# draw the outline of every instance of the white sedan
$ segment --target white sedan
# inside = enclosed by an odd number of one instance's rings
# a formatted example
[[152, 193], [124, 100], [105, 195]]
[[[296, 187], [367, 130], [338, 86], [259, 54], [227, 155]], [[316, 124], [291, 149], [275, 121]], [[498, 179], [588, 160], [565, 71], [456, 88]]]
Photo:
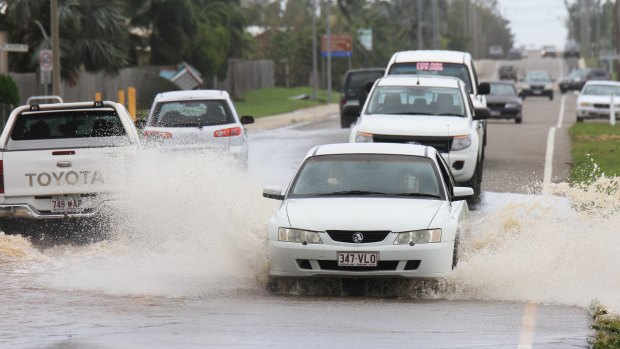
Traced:
[[456, 265], [458, 260], [458, 244], [463, 222], [469, 211], [465, 199], [474, 194], [472, 188], [454, 187], [454, 180], [443, 158], [433, 147], [407, 144], [346, 144], [319, 145], [309, 151], [287, 190], [274, 186], [264, 188], [263, 196], [284, 201], [268, 224], [268, 251], [270, 263], [270, 277], [307, 277], [316, 276], [437, 278], [447, 275]]
[[587, 82], [582, 89], [577, 100], [577, 122], [581, 122], [585, 119], [609, 119], [610, 115], [610, 104], [612, 97], [614, 100], [616, 119], [620, 109], [620, 83], [613, 81], [600, 81], [596, 80]]

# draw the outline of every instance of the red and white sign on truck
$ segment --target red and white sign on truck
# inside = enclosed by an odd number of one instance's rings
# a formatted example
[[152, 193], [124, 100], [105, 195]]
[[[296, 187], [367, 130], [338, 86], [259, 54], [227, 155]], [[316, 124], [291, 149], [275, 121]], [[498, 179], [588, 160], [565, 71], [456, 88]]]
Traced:
[[94, 217], [110, 202], [114, 179], [125, 169], [128, 162], [135, 158], [140, 142], [134, 125], [126, 109], [117, 102], [95, 102], [65, 103], [20, 106], [12, 112], [0, 137], [0, 218], [57, 219], [71, 217]]

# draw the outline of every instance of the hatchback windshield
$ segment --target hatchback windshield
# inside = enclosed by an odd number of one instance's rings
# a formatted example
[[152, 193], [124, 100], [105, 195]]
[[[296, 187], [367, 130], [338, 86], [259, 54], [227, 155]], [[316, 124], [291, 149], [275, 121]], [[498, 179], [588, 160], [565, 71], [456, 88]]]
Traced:
[[463, 98], [459, 89], [455, 88], [420, 86], [379, 86], [373, 91], [366, 114], [388, 114], [421, 115], [454, 116], [464, 117], [465, 111]]
[[456, 77], [464, 82], [469, 93], [472, 93], [473, 90], [467, 66], [465, 64], [457, 63], [427, 62], [414, 62], [410, 63], [397, 63], [392, 65], [389, 72], [390, 75], [436, 75], [452, 77]]
[[179, 101], [161, 102], [157, 104], [152, 118], [149, 122], [151, 126], [160, 127], [198, 127], [227, 124], [234, 123], [234, 118], [225, 100], [192, 100], [190, 101]]
[[517, 94], [515, 89], [513, 85], [509, 84], [499, 83], [491, 83], [490, 86], [490, 95], [505, 96], [516, 96]]
[[338, 154], [317, 156], [308, 159], [301, 168], [289, 192], [289, 197], [338, 196], [362, 196], [371, 195], [404, 196], [436, 198], [443, 198], [437, 173], [431, 159], [415, 156], [375, 154]]
[[593, 85], [595, 84], [586, 86], [582, 94], [584, 95], [605, 96], [609, 96], [612, 92], [616, 96], [620, 96], [620, 86], [608, 85]]

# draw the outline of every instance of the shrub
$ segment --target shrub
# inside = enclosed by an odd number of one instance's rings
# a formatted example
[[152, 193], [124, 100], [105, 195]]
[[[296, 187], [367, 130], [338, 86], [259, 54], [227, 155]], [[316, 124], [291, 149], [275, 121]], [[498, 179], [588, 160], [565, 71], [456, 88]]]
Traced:
[[15, 106], [19, 105], [19, 92], [16, 84], [12, 78], [8, 75], [0, 74], [0, 104], [4, 103], [5, 104], [9, 104]]

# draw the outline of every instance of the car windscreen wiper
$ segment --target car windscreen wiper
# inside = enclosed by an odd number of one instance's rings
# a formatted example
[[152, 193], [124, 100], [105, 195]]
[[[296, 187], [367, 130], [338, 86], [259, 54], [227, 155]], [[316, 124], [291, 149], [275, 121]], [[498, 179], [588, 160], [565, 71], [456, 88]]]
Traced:
[[322, 193], [317, 195], [322, 196], [329, 196], [348, 195], [390, 195], [390, 194], [382, 192], [367, 191], [357, 190], [350, 190], [348, 191], [340, 191], [328, 193]]
[[463, 115], [462, 114], [446, 113], [436, 113], [438, 114], [433, 114], [431, 115], [440, 116], [448, 116], [459, 117], [463, 117]]
[[441, 199], [441, 196], [433, 194], [419, 193], [396, 193], [391, 195], [399, 196], [418, 197], [423, 197], [436, 198]]

